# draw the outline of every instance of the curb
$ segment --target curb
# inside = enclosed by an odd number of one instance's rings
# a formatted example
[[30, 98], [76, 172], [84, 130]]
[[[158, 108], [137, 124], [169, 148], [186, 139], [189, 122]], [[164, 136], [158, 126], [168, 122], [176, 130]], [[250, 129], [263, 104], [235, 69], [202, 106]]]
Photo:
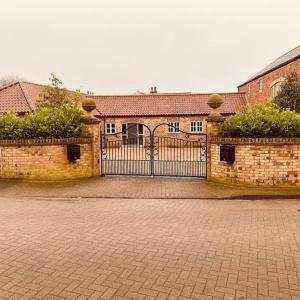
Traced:
[[250, 200], [254, 201], [263, 200], [300, 200], [300, 194], [290, 195], [280, 195], [270, 194], [264, 195], [254, 194], [252, 195], [239, 195], [231, 196], [217, 197], [219, 196], [214, 197], [210, 196], [206, 197], [139, 197], [127, 196], [123, 197], [109, 196], [59, 196], [61, 197], [53, 196], [25, 196], [19, 197], [17, 196], [13, 198], [30, 199], [54, 199], [52, 200], [59, 199], [71, 200], [94, 199], [148, 199], [150, 200], [155, 199], [162, 200], [166, 199], [183, 200]]

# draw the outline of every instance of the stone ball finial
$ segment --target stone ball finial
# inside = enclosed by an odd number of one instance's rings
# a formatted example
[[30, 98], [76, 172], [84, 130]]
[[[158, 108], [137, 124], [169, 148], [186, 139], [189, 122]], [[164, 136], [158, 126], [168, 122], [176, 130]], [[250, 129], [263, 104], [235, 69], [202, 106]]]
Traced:
[[92, 99], [88, 98], [82, 101], [82, 107], [87, 113], [88, 111], [88, 113], [93, 111], [96, 107], [95, 101]]
[[217, 94], [213, 94], [209, 96], [207, 103], [212, 109], [216, 109], [220, 107], [224, 102], [221, 96]]

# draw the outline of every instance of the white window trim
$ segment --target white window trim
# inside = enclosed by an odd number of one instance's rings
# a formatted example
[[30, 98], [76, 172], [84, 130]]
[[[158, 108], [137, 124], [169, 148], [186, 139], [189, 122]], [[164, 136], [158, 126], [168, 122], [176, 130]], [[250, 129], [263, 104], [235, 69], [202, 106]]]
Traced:
[[[283, 82], [283, 81], [278, 80], [270, 86], [270, 95], [272, 98], [276, 97], [280, 90], [281, 90], [281, 86]], [[273, 92], [275, 86], [276, 86], [279, 85], [279, 90], [278, 88], [277, 92], [275, 96]]]
[[[202, 120], [198, 120], [196, 121], [191, 121], [190, 124], [190, 132], [193, 133], [203, 133], [204, 131], [204, 121]], [[192, 131], [192, 123], [199, 123], [197, 122], [201, 123], [201, 130]], [[193, 127], [197, 128], [198, 126], [197, 124]]]
[[285, 77], [282, 77], [278, 78], [270, 83], [270, 88], [274, 85], [279, 82], [282, 82], [286, 80], [286, 78]]
[[179, 133], [180, 127], [180, 122], [178, 121], [171, 121], [173, 122], [169, 122], [167, 123], [173, 126], [176, 126], [175, 123], [179, 124], [178, 125], [178, 129], [177, 131], [174, 127], [168, 126], [168, 133], [173, 133], [171, 134], [175, 133]]
[[[116, 126], [114, 122], [109, 122], [111, 123], [106, 123], [105, 126], [105, 130], [106, 134], [115, 134], [116, 130]], [[113, 124], [114, 125], [113, 127], [115, 128], [112, 128], [112, 126]]]

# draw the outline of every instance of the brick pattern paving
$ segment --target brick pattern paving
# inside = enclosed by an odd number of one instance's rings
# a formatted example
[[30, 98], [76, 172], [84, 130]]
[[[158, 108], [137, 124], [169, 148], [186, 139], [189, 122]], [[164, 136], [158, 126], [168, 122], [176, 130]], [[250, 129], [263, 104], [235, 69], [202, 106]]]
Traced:
[[206, 200], [154, 200], [112, 199], [69, 201], [65, 199], [58, 200], [8, 199], [1, 198], [0, 203], [0, 299], [178, 299], [182, 300], [189, 299], [300, 299], [300, 211], [300, 201], [228, 201]]

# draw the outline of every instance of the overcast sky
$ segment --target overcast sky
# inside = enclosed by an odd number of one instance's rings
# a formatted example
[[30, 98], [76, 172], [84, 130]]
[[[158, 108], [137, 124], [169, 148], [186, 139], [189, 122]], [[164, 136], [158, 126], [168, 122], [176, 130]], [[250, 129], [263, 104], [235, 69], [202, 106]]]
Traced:
[[246, 80], [274, 59], [300, 44], [300, 0], [102, 0], [0, 0], [0, 76], [10, 74], [19, 75], [30, 81], [47, 84], [50, 72], [57, 74], [67, 88], [74, 89], [89, 90], [98, 94], [132, 93], [138, 90], [148, 92], [151, 86], [157, 86], [160, 92], [211, 92], [236, 91], [236, 86]]

